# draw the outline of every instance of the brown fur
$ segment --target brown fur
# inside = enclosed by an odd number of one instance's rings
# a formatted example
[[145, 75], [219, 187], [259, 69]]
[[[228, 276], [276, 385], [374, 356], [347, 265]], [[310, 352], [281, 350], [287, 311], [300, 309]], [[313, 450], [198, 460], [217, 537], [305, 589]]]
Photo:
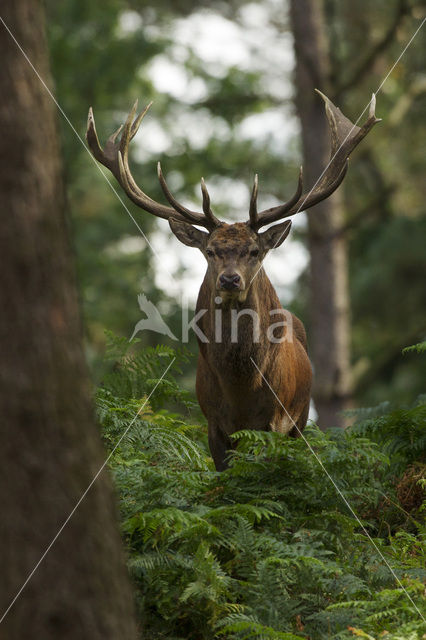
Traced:
[[[261, 212], [257, 211], [258, 180], [256, 175], [251, 196], [248, 222], [229, 225], [221, 222], [211, 211], [209, 194], [202, 178], [203, 214], [191, 211], [178, 203], [169, 190], [159, 164], [158, 173], [161, 187], [171, 207], [155, 202], [136, 185], [128, 166], [128, 147], [150, 105], [136, 117], [137, 102], [126, 120], [121, 138], [117, 139], [117, 133], [110, 137], [103, 150], [99, 144], [92, 109], [89, 110], [86, 138], [93, 156], [113, 173], [131, 200], [144, 210], [168, 221], [173, 232], [183, 243], [200, 249], [208, 261], [207, 273], [200, 291], [197, 309], [210, 309], [202, 323], [205, 332], [214, 340], [215, 298], [219, 293], [224, 313], [224, 338], [221, 344], [201, 342], [197, 378], [197, 392], [200, 404], [208, 420], [210, 446], [217, 469], [226, 467], [226, 451], [230, 446], [229, 435], [242, 428], [274, 430], [298, 436], [305, 425], [308, 413], [312, 372], [306, 350], [306, 336], [302, 323], [293, 316], [293, 340], [274, 345], [265, 338], [270, 325], [269, 310], [281, 308], [274, 289], [261, 267], [261, 261], [269, 250], [279, 246], [288, 234], [291, 222], [286, 220], [259, 234], [260, 228], [309, 208], [328, 197], [344, 179], [349, 154], [379, 120], [375, 116], [375, 94], [371, 100], [368, 119], [361, 128], [355, 127], [327, 97], [318, 92], [324, 100], [332, 134], [331, 160], [316, 187], [303, 194], [302, 174], [300, 170], [297, 192], [288, 202]], [[230, 320], [233, 310], [256, 311], [260, 318], [261, 340], [253, 341], [250, 318], [244, 316], [238, 344], [233, 344], [230, 335]], [[278, 396], [278, 401], [254, 366], [254, 361]], [[196, 226], [204, 226], [210, 233], [201, 232]], [[253, 253], [253, 247], [258, 253], [256, 257]]]
[[[206, 242], [205, 249], [215, 249], [214, 263], [210, 262], [198, 296], [197, 311], [204, 309], [209, 310], [197, 323], [210, 342], [198, 341], [200, 349], [197, 372], [196, 391], [200, 406], [208, 421], [209, 445], [217, 469], [221, 470], [227, 467], [226, 453], [231, 447], [230, 434], [242, 429], [272, 430], [298, 437], [305, 426], [308, 415], [312, 372], [306, 349], [306, 336], [303, 324], [293, 315], [293, 325], [292, 340], [272, 344], [267, 337], [268, 326], [281, 318], [271, 318], [268, 311], [282, 308], [275, 291], [259, 262], [269, 247], [262, 247], [262, 234], [256, 234], [243, 223], [224, 225], [211, 233]], [[253, 341], [252, 318], [247, 315], [241, 317], [238, 324], [238, 343], [231, 342], [231, 311], [254, 310], [260, 317], [260, 338], [258, 342]], [[217, 278], [223, 270], [241, 275], [245, 288], [244, 293], [217, 292]], [[222, 343], [215, 342], [215, 312], [222, 309]], [[259, 257], [250, 264], [249, 249], [253, 246], [260, 247]], [[278, 398], [278, 400], [254, 365], [254, 360]], [[275, 337], [282, 335], [283, 327], [274, 332]], [[218, 304], [218, 294], [222, 294], [222, 301]]]

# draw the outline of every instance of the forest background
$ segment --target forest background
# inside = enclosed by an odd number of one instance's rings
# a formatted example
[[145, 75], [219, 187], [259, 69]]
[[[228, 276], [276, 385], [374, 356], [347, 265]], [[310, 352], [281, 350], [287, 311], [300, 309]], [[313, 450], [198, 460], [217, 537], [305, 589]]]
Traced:
[[[136, 97], [142, 105], [155, 101], [133, 145], [132, 165], [136, 179], [154, 199], [162, 199], [155, 168], [160, 159], [173, 192], [182, 202], [200, 207], [199, 179], [205, 176], [216, 213], [229, 221], [245, 219], [254, 172], [260, 175], [262, 207], [287, 200], [294, 191], [297, 173], [303, 158], [294, 84], [295, 62], [289, 12], [281, 2], [158, 3], [105, 1], [47, 3], [47, 23], [56, 99], [83, 139], [88, 106], [94, 107], [99, 135], [103, 141], [123, 121]], [[426, 294], [423, 283], [426, 232], [423, 147], [425, 94], [424, 36], [415, 39], [379, 91], [377, 113], [383, 120], [357, 150], [341, 192], [338, 219], [321, 230], [344, 243], [349, 278], [343, 312], [350, 317], [342, 340], [348, 342], [350, 354], [343, 364], [346, 389], [327, 392], [346, 395], [344, 406], [371, 406], [392, 398], [397, 402], [407, 402], [420, 393], [425, 364], [400, 354], [403, 347], [423, 339]], [[143, 213], [122, 197], [152, 247], [147, 243], [67, 122], [60, 119], [68, 212], [73, 234], [86, 333], [86, 345], [95, 378], [100, 381], [106, 329], [129, 338], [142, 315], [136, 299], [141, 291], [159, 308], [175, 335], [180, 335], [182, 297], [193, 304], [204, 270], [204, 259], [172, 238], [167, 224]], [[354, 122], [395, 62], [422, 16], [421, 4], [411, 1], [342, 3], [329, 0], [324, 3], [321, 28], [327, 41], [322, 54], [328, 59], [321, 87]], [[310, 339], [319, 342], [333, 320], [329, 314], [322, 329], [310, 306], [309, 252], [313, 235], [306, 223], [306, 214], [299, 214], [291, 239], [264, 263], [284, 304], [303, 319]], [[311, 286], [323, 296], [324, 279], [334, 277], [324, 269]], [[138, 334], [144, 343], [152, 345], [165, 340], [152, 332]], [[193, 387], [194, 365], [193, 361], [185, 368], [187, 388]], [[308, 85], [302, 95], [314, 101], [313, 87]], [[319, 379], [326, 374], [313, 353]], [[304, 166], [316, 152], [311, 148]], [[197, 352], [194, 337], [189, 349]]]
[[[423, 7], [414, 1], [340, 3], [333, 1], [194, 3], [93, 2], [4, 0], [0, 44], [2, 71], [0, 186], [5, 220], [0, 233], [2, 313], [0, 317], [1, 480], [1, 630], [9, 638], [203, 638], [316, 639], [358, 637], [420, 640], [424, 635], [424, 513], [426, 408], [424, 390], [425, 235], [423, 153], [425, 91]], [[314, 87], [321, 88], [355, 121], [376, 89], [381, 122], [355, 152], [345, 184], [326, 204], [298, 217], [292, 237], [265, 265], [282, 299], [306, 324], [315, 371], [314, 401], [321, 430], [312, 423], [296, 442], [273, 433], [239, 432], [229, 470], [216, 474], [207, 447], [205, 425], [193, 397], [196, 344], [185, 350], [151, 332], [140, 333], [137, 345], [128, 342], [141, 313], [136, 300], [141, 291], [158, 307], [175, 334], [180, 335], [181, 293], [193, 300], [204, 268], [196, 253], [175, 244], [166, 225], [146, 215], [115, 195], [83, 145], [88, 105], [93, 106], [102, 141], [122, 122], [135, 98], [156, 102], [135, 143], [131, 162], [137, 179], [155, 199], [161, 199], [154, 163], [160, 158], [174, 192], [186, 203], [199, 203], [199, 176], [207, 179], [216, 213], [231, 220], [245, 218], [254, 171], [260, 173], [262, 205], [269, 206], [290, 196], [302, 157], [309, 186], [327, 161], [325, 117]], [[342, 409], [351, 409], [352, 429], [342, 430]], [[120, 506], [121, 540], [118, 531], [112, 478]], [[85, 354], [81, 347], [80, 308], [84, 318]], [[74, 284], [73, 256], [77, 266], [79, 302]], [[91, 366], [93, 385], [84, 364], [86, 356]], [[57, 121], [53, 96], [63, 118]]]

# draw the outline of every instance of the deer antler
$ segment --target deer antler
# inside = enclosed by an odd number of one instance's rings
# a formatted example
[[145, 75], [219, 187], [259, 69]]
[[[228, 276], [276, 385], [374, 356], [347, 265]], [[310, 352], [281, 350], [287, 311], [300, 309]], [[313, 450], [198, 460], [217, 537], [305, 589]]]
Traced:
[[256, 231], [264, 225], [277, 221], [282, 218], [294, 215], [300, 211], [308, 209], [328, 197], [338, 188], [345, 176], [348, 165], [348, 157], [354, 149], [380, 119], [376, 118], [375, 113], [376, 98], [374, 92], [371, 99], [368, 118], [362, 127], [355, 126], [320, 90], [316, 90], [325, 102], [325, 108], [331, 132], [331, 155], [329, 163], [318, 183], [313, 189], [302, 194], [302, 168], [300, 169], [298, 187], [293, 197], [286, 203], [257, 213], [257, 176], [256, 176], [250, 204], [250, 217], [249, 224]]
[[[164, 177], [159, 162], [157, 169], [161, 187], [171, 207], [156, 202], [141, 190], [136, 183], [131, 173], [128, 160], [128, 151], [130, 142], [136, 134], [143, 119], [152, 103], [148, 104], [140, 114], [136, 117], [137, 100], [123, 125], [109, 137], [103, 150], [100, 145], [96, 130], [92, 108], [89, 109], [86, 137], [90, 149], [94, 157], [112, 172], [128, 196], [137, 206], [158, 217], [166, 219], [172, 218], [202, 226], [211, 231], [222, 224], [214, 215], [210, 206], [210, 198], [203, 177], [200, 182], [203, 200], [203, 213], [194, 212], [180, 204], [170, 192]], [[256, 231], [265, 225], [296, 214], [313, 206], [333, 193], [343, 180], [347, 170], [349, 155], [375, 124], [381, 120], [375, 117], [375, 94], [371, 99], [368, 118], [362, 127], [355, 126], [324, 94], [317, 90], [318, 94], [323, 98], [331, 132], [331, 158], [323, 174], [314, 188], [303, 194], [303, 176], [301, 167], [296, 192], [288, 202], [258, 213], [257, 208], [258, 178], [256, 174], [250, 202], [249, 225]], [[121, 131], [121, 138], [117, 139]]]
[[[152, 103], [148, 104], [140, 114], [136, 116], [138, 101], [136, 101], [124, 124], [109, 137], [103, 150], [100, 144], [96, 130], [92, 108], [89, 109], [86, 137], [90, 151], [97, 160], [111, 171], [122, 187], [129, 198], [137, 205], [149, 213], [161, 218], [167, 219], [171, 218], [203, 226], [211, 231], [222, 223], [215, 217], [210, 208], [210, 199], [203, 178], [201, 184], [203, 199], [203, 214], [189, 210], [178, 202], [171, 193], [162, 174], [160, 163], [158, 163], [158, 175], [161, 187], [171, 207], [156, 202], [141, 190], [136, 183], [131, 173], [128, 160], [128, 151], [130, 142], [136, 134], [143, 119]], [[122, 132], [119, 141], [116, 137]]]

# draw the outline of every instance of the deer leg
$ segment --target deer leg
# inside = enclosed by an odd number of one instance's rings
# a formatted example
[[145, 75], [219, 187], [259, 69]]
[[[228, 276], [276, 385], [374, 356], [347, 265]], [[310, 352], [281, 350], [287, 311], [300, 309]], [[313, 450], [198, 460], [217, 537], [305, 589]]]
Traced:
[[208, 428], [208, 442], [212, 457], [217, 471], [224, 471], [228, 466], [227, 453], [232, 447], [229, 438], [215, 424], [209, 423]]
[[297, 421], [296, 420], [297, 429], [295, 425], [289, 433], [289, 436], [296, 438], [300, 437], [301, 434], [306, 425], [308, 418], [309, 410], [310, 406], [308, 402]]

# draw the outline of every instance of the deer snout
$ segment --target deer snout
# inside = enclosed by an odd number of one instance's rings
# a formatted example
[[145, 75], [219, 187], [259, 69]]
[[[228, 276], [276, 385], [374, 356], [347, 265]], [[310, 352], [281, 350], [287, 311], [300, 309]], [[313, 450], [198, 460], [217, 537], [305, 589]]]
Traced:
[[241, 278], [239, 274], [235, 273], [230, 275], [226, 274], [221, 274], [219, 278], [219, 288], [225, 290], [231, 290], [240, 289], [241, 285]]

